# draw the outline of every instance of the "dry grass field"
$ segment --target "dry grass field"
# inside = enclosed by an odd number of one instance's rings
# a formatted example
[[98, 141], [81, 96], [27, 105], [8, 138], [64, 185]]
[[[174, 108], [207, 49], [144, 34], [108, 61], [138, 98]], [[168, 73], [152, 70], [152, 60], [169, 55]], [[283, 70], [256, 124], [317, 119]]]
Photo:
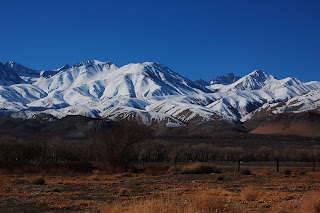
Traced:
[[[133, 174], [126, 173], [116, 174], [105, 174], [99, 171], [95, 171], [90, 174], [39, 174], [31, 173], [27, 174], [7, 173], [0, 174], [0, 213], [21, 212], [108, 212], [113, 213], [122, 212], [143, 213], [164, 212], [168, 213], [193, 212], [272, 212], [287, 213], [292, 212], [311, 213], [320, 212], [320, 171], [312, 172], [310, 168], [294, 167], [282, 168], [278, 174], [273, 167], [262, 167], [256, 164], [245, 167], [251, 171], [251, 175], [244, 172], [237, 172], [235, 168], [227, 165], [221, 165], [213, 168], [221, 168], [220, 173], [202, 174], [191, 174], [190, 169], [197, 167], [192, 165], [164, 170], [154, 167], [145, 173]], [[188, 174], [183, 174], [184, 170], [188, 170]]]

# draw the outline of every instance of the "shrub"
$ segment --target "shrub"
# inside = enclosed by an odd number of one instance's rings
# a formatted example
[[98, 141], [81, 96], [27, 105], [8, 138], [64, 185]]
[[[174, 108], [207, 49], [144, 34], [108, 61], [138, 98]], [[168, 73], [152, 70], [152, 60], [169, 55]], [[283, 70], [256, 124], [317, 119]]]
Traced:
[[222, 181], [224, 178], [224, 176], [222, 175], [218, 175], [216, 178], [216, 180]]
[[123, 172], [122, 177], [132, 177], [132, 173], [124, 173]]
[[242, 175], [251, 175], [252, 174], [250, 170], [251, 169], [246, 168], [244, 169], [242, 169], [241, 172]]
[[170, 174], [174, 174], [181, 173], [181, 167], [177, 166], [171, 166], [170, 168], [169, 166], [168, 173]]
[[248, 186], [246, 187], [242, 190], [241, 191], [241, 198], [244, 200], [249, 201], [253, 201], [257, 199], [259, 195], [259, 191], [256, 187], [252, 186]]
[[204, 174], [217, 173], [221, 173], [221, 170], [219, 169], [215, 166], [211, 164], [207, 163], [194, 163], [190, 164], [187, 165], [183, 166], [182, 166], [181, 170], [183, 174]]
[[292, 174], [290, 173], [292, 173], [290, 169], [285, 169], [284, 172], [284, 174], [288, 176]]
[[38, 176], [40, 177], [35, 177], [32, 181], [33, 184], [42, 185], [46, 184], [45, 183], [45, 181], [44, 177], [42, 177]]
[[144, 174], [149, 175], [155, 176], [156, 175], [162, 175], [167, 173], [168, 168], [155, 165], [149, 165], [147, 166], [146, 166], [143, 172]]
[[231, 211], [230, 206], [227, 206], [226, 201], [222, 199], [218, 198], [214, 196], [209, 192], [205, 192], [200, 194], [195, 194], [188, 207], [187, 212], [234, 212], [236, 211]]
[[304, 171], [300, 171], [299, 174], [302, 175], [306, 175], [307, 173], [307, 172], [303, 170]]

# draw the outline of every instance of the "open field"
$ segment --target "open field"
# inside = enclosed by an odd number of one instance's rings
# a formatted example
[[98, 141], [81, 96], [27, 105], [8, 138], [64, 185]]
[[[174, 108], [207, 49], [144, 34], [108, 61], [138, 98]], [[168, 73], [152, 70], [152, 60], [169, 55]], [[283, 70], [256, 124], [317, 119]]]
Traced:
[[164, 170], [160, 167], [154, 166], [142, 173], [136, 174], [132, 173], [106, 174], [98, 171], [88, 174], [40, 174], [36, 173], [20, 174], [4, 173], [0, 175], [0, 212], [105, 212], [226, 212], [320, 212], [320, 171], [312, 172], [309, 164], [295, 163], [288, 163], [285, 168], [283, 163], [278, 174], [272, 164], [263, 164], [255, 163], [242, 165], [242, 169], [246, 168], [250, 170], [251, 175], [243, 171], [237, 172], [235, 164], [225, 163], [217, 166], [223, 170], [220, 174], [192, 174], [174, 173], [175, 169]]

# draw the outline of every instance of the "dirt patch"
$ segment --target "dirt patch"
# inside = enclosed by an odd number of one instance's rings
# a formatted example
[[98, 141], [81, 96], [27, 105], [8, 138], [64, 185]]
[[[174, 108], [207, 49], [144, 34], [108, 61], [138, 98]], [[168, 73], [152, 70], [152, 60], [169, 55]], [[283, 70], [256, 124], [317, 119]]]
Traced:
[[289, 124], [277, 123], [268, 124], [257, 128], [250, 132], [250, 133], [257, 134], [277, 134], [290, 135], [294, 135], [310, 137], [320, 137], [320, 127], [317, 125], [312, 124], [314, 123], [300, 122], [294, 122]]

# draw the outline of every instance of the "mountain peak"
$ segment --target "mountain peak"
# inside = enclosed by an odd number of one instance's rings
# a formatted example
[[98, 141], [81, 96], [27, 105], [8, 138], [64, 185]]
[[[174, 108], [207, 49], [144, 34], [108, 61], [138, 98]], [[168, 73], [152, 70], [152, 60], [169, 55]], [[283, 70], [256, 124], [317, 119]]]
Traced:
[[225, 76], [228, 78], [234, 78], [235, 77], [233, 73], [229, 73]]
[[20, 78], [25, 82], [23, 83], [31, 83], [35, 81], [35, 79], [39, 77], [41, 72], [36, 70], [30, 69], [24, 66], [19, 63], [13, 61], [9, 61], [5, 63], [4, 62], [4, 66], [8, 68], [8, 69], [12, 69], [19, 77]]
[[11, 65], [16, 64], [20, 64], [18, 63], [13, 61], [9, 61], [4, 63], [5, 64]]
[[33, 73], [38, 73], [40, 72], [32, 69], [30, 69], [17, 62], [11, 61], [7, 61], [9, 62], [4, 63], [5, 66], [14, 70], [16, 71], [19, 75], [21, 71], [23, 73], [27, 72], [28, 74]]
[[223, 84], [225, 85], [230, 84], [235, 82], [239, 79], [241, 78], [238, 76], [236, 76], [232, 73], [228, 73], [227, 75], [223, 76], [218, 76], [216, 77], [210, 81], [210, 84]]
[[19, 63], [13, 61], [9, 61], [5, 63], [4, 64], [4, 65], [13, 69], [17, 70], [18, 68], [18, 70], [25, 69], [29, 69]]
[[254, 71], [245, 76], [241, 78], [237, 81], [231, 85], [231, 90], [253, 90], [260, 89], [268, 84], [272, 84], [276, 79], [273, 76], [266, 73], [260, 70], [254, 70]]
[[259, 69], [255, 70], [251, 73], [266, 73], [261, 70], [257, 70]]
[[86, 61], [80, 62], [72, 66], [78, 67], [83, 66], [96, 66], [94, 65], [98, 66], [101, 65], [99, 66], [103, 65], [102, 66], [107, 64], [110, 65], [115, 64], [112, 62], [102, 62], [98, 60], [93, 59], [87, 60]]
[[158, 62], [145, 62], [143, 63], [142, 64], [142, 65], [151, 66], [160, 65], [161, 66], [165, 66], [163, 65]]
[[22, 82], [22, 80], [16, 72], [12, 67], [8, 65], [8, 61], [7, 63], [0, 63], [0, 85], [3, 86], [8, 86], [14, 84], [18, 84]]
[[275, 77], [262, 71], [263, 70], [254, 70], [254, 71], [250, 73], [246, 76], [243, 78], [254, 78], [256, 81], [263, 82], [269, 79], [275, 79]]
[[60, 68], [56, 70], [58, 71], [62, 71], [66, 70], [70, 68], [69, 64], [67, 64], [63, 66]]
[[163, 65], [158, 62], [143, 62], [141, 63], [130, 63], [124, 66], [140, 66], [145, 67], [152, 66], [150, 67], [159, 66], [165, 66]]
[[248, 74], [249, 75], [266, 75], [266, 73], [261, 70], [254, 70], [254, 71]]
[[198, 79], [200, 80], [197, 80], [194, 82], [203, 87], [205, 87], [210, 85], [210, 83], [202, 79]]

